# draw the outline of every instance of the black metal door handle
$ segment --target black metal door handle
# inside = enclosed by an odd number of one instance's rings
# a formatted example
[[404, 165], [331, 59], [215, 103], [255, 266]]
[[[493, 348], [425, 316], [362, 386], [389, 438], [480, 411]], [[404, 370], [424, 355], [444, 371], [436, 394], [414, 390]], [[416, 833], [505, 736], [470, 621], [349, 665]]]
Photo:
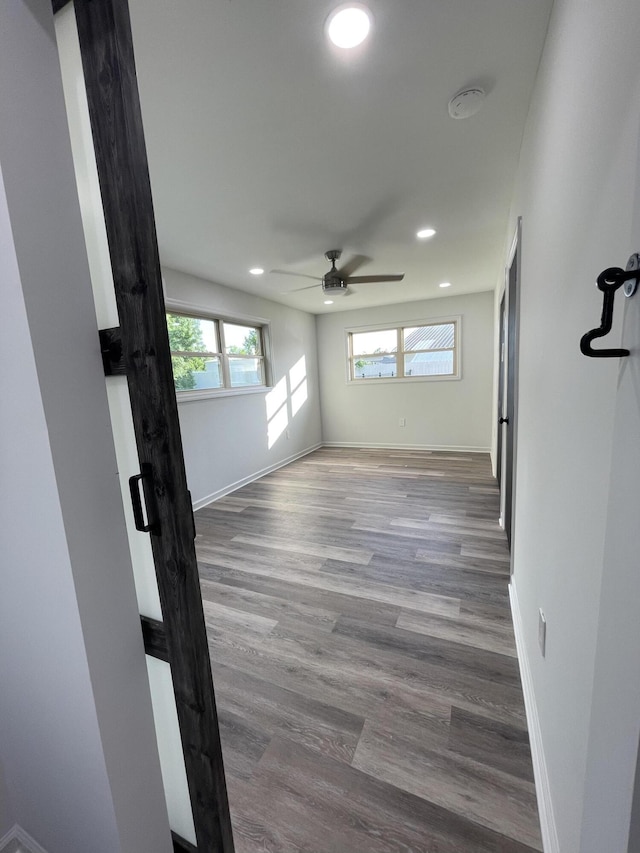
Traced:
[[500, 417], [499, 420], [499, 424], [509, 424], [509, 418], [507, 417]]
[[[142, 473], [130, 477], [129, 482], [129, 486], [135, 526], [138, 531], [155, 533], [159, 533], [159, 525], [157, 521], [157, 511], [153, 494], [153, 485], [151, 473], [151, 467], [148, 463], [141, 466]], [[145, 524], [139, 485], [142, 482], [147, 508], [147, 524]]]

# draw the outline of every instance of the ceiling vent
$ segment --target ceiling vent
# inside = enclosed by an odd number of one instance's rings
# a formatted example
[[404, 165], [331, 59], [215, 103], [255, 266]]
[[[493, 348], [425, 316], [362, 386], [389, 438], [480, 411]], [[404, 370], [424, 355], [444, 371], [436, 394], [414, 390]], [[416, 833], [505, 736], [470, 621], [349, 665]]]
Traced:
[[477, 113], [481, 108], [485, 98], [485, 93], [483, 89], [475, 87], [467, 89], [461, 91], [452, 98], [448, 105], [449, 115], [455, 119], [462, 119], [467, 118]]

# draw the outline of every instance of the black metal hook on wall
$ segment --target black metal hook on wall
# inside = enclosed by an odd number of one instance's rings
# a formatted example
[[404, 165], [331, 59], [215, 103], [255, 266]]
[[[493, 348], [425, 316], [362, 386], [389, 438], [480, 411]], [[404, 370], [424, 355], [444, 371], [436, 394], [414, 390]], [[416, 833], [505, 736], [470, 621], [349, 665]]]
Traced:
[[600, 349], [594, 350], [591, 345], [594, 339], [605, 336], [610, 332], [612, 327], [615, 292], [623, 285], [625, 296], [630, 297], [635, 293], [640, 277], [640, 254], [634, 254], [630, 256], [626, 270], [615, 267], [605, 269], [598, 277], [596, 284], [599, 290], [603, 292], [603, 307], [600, 326], [587, 332], [580, 340], [580, 349], [585, 356], [602, 358], [627, 356], [631, 353], [627, 349], [619, 348]]

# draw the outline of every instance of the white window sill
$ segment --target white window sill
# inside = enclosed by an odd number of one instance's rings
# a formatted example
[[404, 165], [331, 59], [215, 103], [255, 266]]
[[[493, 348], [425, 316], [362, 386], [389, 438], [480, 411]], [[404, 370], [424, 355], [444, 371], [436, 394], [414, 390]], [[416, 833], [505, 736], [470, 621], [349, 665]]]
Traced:
[[188, 391], [176, 391], [176, 396], [178, 404], [200, 400], [243, 395], [258, 394], [263, 394], [269, 392], [272, 388], [264, 386], [252, 386], [233, 388], [207, 389]]
[[449, 381], [457, 381], [461, 379], [461, 375], [443, 375], [425, 376], [403, 377], [355, 378], [346, 380], [346, 385], [359, 385], [359, 386], [396, 383], [411, 383]]

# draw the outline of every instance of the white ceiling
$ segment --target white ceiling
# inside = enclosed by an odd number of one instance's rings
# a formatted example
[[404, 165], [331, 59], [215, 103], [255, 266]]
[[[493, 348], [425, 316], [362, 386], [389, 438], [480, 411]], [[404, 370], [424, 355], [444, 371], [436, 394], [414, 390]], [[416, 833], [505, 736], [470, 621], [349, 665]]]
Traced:
[[[324, 36], [324, 21], [338, 2], [307, 0], [129, 0], [162, 264], [315, 313], [489, 290], [497, 284], [520, 142], [552, 0], [366, 0], [375, 20], [372, 34], [365, 44], [349, 52], [330, 47]], [[320, 276], [330, 268], [323, 252], [335, 248], [344, 249], [343, 262], [356, 253], [372, 259], [355, 274], [405, 272], [404, 282], [354, 285], [352, 295], [325, 307], [321, 287], [290, 293], [312, 283], [307, 279], [267, 273], [273, 268]], [[459, 89], [478, 84], [488, 92], [482, 111], [467, 120], [449, 118], [447, 102]], [[429, 241], [417, 241], [415, 232], [426, 225], [437, 229], [437, 235]], [[256, 265], [268, 271], [258, 279], [247, 272]], [[446, 291], [437, 286], [444, 280], [453, 283]]]

